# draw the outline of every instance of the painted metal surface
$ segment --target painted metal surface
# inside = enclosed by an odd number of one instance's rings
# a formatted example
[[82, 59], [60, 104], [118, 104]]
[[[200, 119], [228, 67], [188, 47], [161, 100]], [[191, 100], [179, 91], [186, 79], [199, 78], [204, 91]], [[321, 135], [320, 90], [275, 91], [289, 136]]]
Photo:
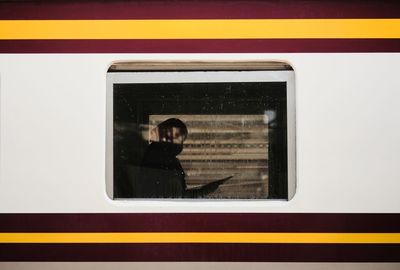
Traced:
[[[399, 179], [398, 161], [400, 128], [398, 67], [400, 63], [399, 1], [171, 1], [121, 1], [109, 2], [95, 1], [75, 2], [18, 1], [0, 2], [0, 213], [0, 261], [139, 261], [302, 262], [400, 262]], [[294, 69], [296, 80], [298, 192], [291, 202], [214, 201], [112, 201], [105, 195], [105, 128], [106, 72], [113, 61], [128, 61], [205, 61], [248, 61], [271, 60], [288, 62]], [[122, 233], [118, 242], [115, 237], [105, 243], [111, 233]], [[89, 243], [88, 237], [94, 237], [96, 243]], [[139, 33], [128, 29], [141, 27]]]

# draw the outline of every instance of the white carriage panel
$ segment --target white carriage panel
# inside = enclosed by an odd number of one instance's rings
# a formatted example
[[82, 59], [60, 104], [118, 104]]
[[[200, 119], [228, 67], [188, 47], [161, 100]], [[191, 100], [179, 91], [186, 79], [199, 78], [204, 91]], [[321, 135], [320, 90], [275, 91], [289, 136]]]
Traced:
[[[397, 193], [400, 188], [398, 163], [400, 130], [400, 82], [397, 77], [400, 55], [387, 53], [363, 54], [330, 54], [109, 54], [72, 54], [0, 55], [0, 212], [202, 212], [400, 212], [400, 198]], [[113, 61], [126, 60], [191, 60], [283, 60], [291, 64], [295, 71], [296, 102], [297, 168], [297, 192], [290, 202], [278, 201], [113, 201], [107, 198], [105, 191], [105, 158], [106, 70]]]

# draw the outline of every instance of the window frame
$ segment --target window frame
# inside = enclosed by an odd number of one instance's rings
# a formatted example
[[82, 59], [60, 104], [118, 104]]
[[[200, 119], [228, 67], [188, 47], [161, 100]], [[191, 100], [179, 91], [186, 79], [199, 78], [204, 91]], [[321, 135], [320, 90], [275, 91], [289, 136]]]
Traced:
[[[118, 198], [114, 198], [114, 179], [113, 167], [114, 161], [113, 144], [114, 140], [113, 135], [113, 128], [114, 124], [113, 117], [114, 113], [113, 108], [113, 84], [138, 83], [144, 84], [149, 83], [202, 83], [225, 82], [229, 83], [242, 82], [286, 82], [287, 133], [287, 201], [291, 200], [295, 194], [297, 185], [296, 176], [296, 120], [295, 79], [293, 69], [285, 63], [277, 62], [207, 62], [198, 63], [184, 62], [124, 62], [119, 64], [115, 63], [109, 69], [107, 73], [106, 98], [106, 171], [106, 192], [109, 198], [113, 200], [118, 200]], [[127, 201], [144, 200], [142, 199], [132, 198]], [[275, 199], [262, 199], [260, 200], [270, 201]], [[226, 199], [229, 201], [235, 201], [238, 199]], [[175, 199], [161, 199], [164, 200], [177, 200]], [[254, 199], [244, 199], [250, 201]]]

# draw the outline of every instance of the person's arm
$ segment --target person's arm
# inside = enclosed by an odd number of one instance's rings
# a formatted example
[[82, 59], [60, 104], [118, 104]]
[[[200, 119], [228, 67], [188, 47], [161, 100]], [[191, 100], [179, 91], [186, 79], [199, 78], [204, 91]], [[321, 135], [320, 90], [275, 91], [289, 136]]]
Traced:
[[200, 187], [191, 189], [186, 189], [184, 192], [183, 197], [186, 198], [200, 198], [205, 196], [217, 190], [219, 186], [225, 182], [233, 177], [234, 176], [230, 176], [225, 178], [211, 182]]

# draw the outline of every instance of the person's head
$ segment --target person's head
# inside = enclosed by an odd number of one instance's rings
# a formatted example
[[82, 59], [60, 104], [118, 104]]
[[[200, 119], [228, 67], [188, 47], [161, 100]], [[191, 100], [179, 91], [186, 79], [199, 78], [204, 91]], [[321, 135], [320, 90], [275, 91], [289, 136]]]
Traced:
[[188, 131], [186, 125], [180, 120], [176, 118], [170, 118], [157, 125], [155, 132], [156, 132], [156, 137], [159, 143], [160, 142], [178, 144], [182, 145], [188, 134]]

